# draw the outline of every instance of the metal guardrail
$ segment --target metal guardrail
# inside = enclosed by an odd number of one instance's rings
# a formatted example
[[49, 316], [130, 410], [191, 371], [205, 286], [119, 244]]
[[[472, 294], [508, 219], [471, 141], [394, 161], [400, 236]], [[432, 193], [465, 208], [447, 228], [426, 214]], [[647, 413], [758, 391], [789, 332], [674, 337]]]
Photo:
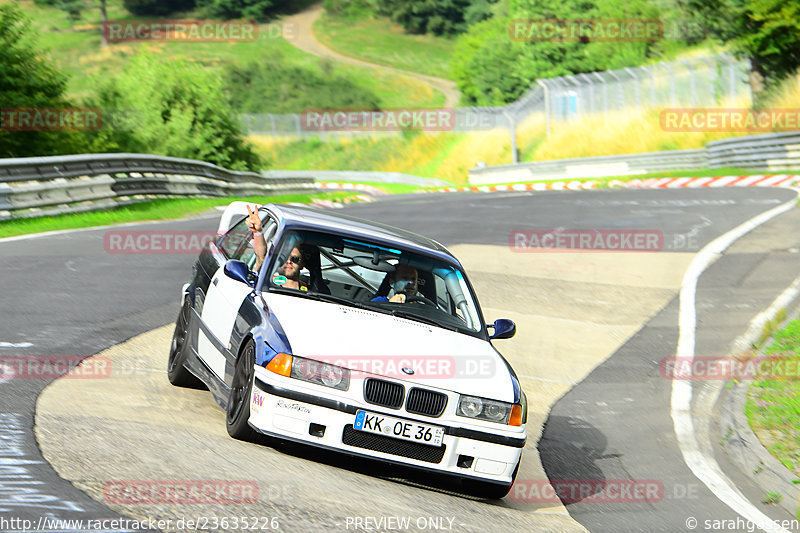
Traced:
[[795, 131], [733, 138], [710, 142], [704, 149], [682, 150], [543, 161], [475, 168], [469, 171], [469, 181], [471, 185], [484, 185], [518, 181], [543, 180], [554, 180], [595, 177], [636, 175], [662, 171], [733, 167], [760, 169], [770, 171], [800, 169], [800, 131]]
[[118, 206], [156, 197], [257, 195], [272, 194], [288, 194], [315, 190], [315, 178], [307, 176], [266, 176], [259, 173], [233, 171], [202, 161], [141, 154], [85, 154], [80, 155], [11, 159], [0, 159], [0, 220], [82, 212]]
[[362, 171], [324, 171], [318, 170], [276, 171], [270, 170], [261, 172], [263, 176], [280, 178], [287, 177], [299, 177], [312, 178], [318, 182], [369, 182], [403, 184], [426, 187], [433, 186], [447, 186], [451, 183], [434, 178], [429, 178], [396, 172]]
[[800, 131], [785, 132], [734, 138], [711, 142], [706, 146], [711, 167], [731, 167], [756, 168], [770, 170], [777, 170], [800, 169]]

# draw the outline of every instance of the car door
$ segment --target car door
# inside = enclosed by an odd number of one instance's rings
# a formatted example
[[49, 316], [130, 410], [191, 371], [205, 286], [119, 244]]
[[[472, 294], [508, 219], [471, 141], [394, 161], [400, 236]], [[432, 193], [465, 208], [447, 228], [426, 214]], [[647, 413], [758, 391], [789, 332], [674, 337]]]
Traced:
[[216, 246], [212, 243], [211, 252], [215, 258], [216, 271], [212, 274], [200, 316], [202, 324], [198, 337], [198, 355], [213, 373], [222, 381], [233, 373], [225, 371], [227, 364], [234, 365], [236, 356], [234, 352], [236, 347], [231, 346], [231, 333], [242, 303], [253, 291], [252, 287], [225, 275], [224, 264], [231, 259], [244, 260], [250, 267], [255, 260], [252, 245], [252, 235], [244, 219], [231, 228]]

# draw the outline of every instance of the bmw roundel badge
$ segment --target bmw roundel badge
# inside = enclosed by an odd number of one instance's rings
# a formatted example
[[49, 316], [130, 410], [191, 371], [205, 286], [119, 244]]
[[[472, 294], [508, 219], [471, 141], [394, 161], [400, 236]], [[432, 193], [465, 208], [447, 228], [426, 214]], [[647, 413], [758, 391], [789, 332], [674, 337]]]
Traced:
[[409, 375], [413, 375], [415, 373], [413, 369], [409, 367], [403, 367], [402, 370], [405, 374]]

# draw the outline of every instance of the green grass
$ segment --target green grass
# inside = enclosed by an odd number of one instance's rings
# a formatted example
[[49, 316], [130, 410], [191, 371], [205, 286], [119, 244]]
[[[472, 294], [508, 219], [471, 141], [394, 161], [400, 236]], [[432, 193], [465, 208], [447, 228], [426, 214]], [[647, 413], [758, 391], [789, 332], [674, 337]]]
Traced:
[[[62, 11], [25, 1], [19, 3], [32, 19], [38, 43], [47, 49], [47, 53], [69, 77], [68, 95], [77, 99], [89, 97], [101, 79], [123, 71], [130, 56], [141, 50], [146, 49], [165, 58], [189, 60], [221, 72], [225, 65], [235, 62], [243, 63], [269, 57], [281, 56], [288, 65], [306, 68], [323, 75], [335, 73], [348, 78], [354, 83], [369, 90], [377, 96], [381, 107], [397, 107], [406, 106], [435, 107], [444, 104], [444, 96], [424, 83], [407, 76], [361, 67], [336, 63], [307, 54], [297, 49], [265, 25], [260, 26], [258, 41], [250, 42], [217, 42], [205, 43], [171, 42], [119, 43], [109, 45], [105, 50], [101, 48], [100, 16], [99, 9], [87, 9], [82, 18], [73, 28]], [[109, 20], [134, 19], [122, 6], [121, 0], [109, 0], [108, 11]]]
[[341, 200], [358, 194], [352, 191], [333, 191], [323, 193], [241, 197], [159, 199], [141, 202], [108, 210], [24, 219], [17, 219], [0, 222], [0, 238], [5, 237], [50, 231], [112, 225], [125, 223], [175, 219], [206, 212], [216, 207], [238, 200], [262, 204], [267, 203], [310, 202], [312, 198], [335, 200]]
[[800, 318], [793, 321], [783, 329], [776, 332], [772, 344], [766, 349], [765, 354], [778, 356], [793, 364], [784, 366], [783, 375], [769, 377], [775, 379], [758, 379], [751, 384], [745, 411], [751, 426], [767, 448], [779, 461], [800, 476], [800, 427], [797, 422], [800, 418], [800, 377], [795, 371], [800, 365]]
[[326, 12], [314, 25], [314, 32], [318, 40], [328, 47], [344, 55], [370, 62], [447, 79], [452, 79], [450, 71], [450, 62], [453, 52], [455, 41], [447, 38], [428, 35], [414, 35], [406, 34], [401, 27], [392, 23], [386, 18], [361, 18], [339, 17]]

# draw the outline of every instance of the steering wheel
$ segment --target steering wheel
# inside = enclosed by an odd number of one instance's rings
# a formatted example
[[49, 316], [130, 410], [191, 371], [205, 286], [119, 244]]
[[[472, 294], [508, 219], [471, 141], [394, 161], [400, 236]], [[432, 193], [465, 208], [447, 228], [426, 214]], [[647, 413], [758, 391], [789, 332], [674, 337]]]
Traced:
[[427, 298], [423, 296], [406, 296], [405, 302], [408, 303], [417, 302], [421, 302], [432, 306], [437, 307], [437, 306], [434, 302]]

